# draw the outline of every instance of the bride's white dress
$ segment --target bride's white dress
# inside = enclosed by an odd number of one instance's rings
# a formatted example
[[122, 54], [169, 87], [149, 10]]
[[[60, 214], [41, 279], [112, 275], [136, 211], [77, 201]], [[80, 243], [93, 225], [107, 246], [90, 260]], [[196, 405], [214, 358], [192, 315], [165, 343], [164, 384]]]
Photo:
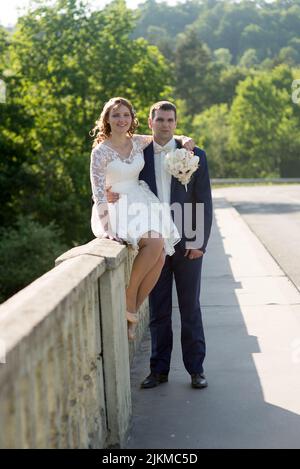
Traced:
[[[91, 225], [94, 235], [101, 238], [107, 235], [103, 219], [99, 218], [103, 208], [108, 210], [112, 233], [137, 248], [141, 237], [150, 232], [160, 233], [164, 240], [165, 253], [171, 256], [174, 252], [174, 245], [181, 240], [178, 231], [172, 219], [169, 205], [160, 203], [159, 199], [155, 196], [146, 183], [139, 180], [139, 175], [144, 165], [143, 149], [150, 143], [152, 137], [142, 136], [132, 136], [132, 151], [127, 158], [122, 157], [113, 149], [103, 142], [98, 145], [92, 150], [90, 172], [94, 204], [92, 210]], [[112, 191], [120, 194], [119, 200], [114, 203], [108, 203], [105, 194], [105, 189], [110, 186]]]

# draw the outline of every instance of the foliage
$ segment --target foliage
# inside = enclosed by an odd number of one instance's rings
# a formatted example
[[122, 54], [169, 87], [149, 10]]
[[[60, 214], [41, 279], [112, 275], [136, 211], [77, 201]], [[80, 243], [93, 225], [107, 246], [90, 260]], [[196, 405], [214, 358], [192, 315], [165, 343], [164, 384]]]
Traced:
[[[113, 96], [122, 95], [130, 99], [137, 110], [140, 122], [139, 133], [148, 133], [147, 120], [149, 107], [155, 100], [168, 99], [176, 103], [179, 117], [177, 133], [191, 136], [207, 151], [211, 175], [217, 177], [237, 177], [300, 176], [300, 138], [299, 133], [300, 105], [291, 101], [292, 81], [300, 78], [300, 0], [253, 1], [187, 0], [172, 6], [152, 0], [147, 0], [135, 10], [127, 8], [124, 0], [114, 0], [104, 8], [92, 11], [87, 0], [35, 0], [27, 14], [20, 18], [15, 28], [9, 32], [0, 27], [0, 79], [6, 83], [6, 103], [0, 103], [0, 179], [1, 191], [0, 216], [3, 264], [1, 278], [9, 286], [4, 295], [10, 294], [51, 266], [58, 250], [87, 242], [91, 238], [90, 223], [91, 195], [89, 176], [89, 158], [92, 140], [88, 135], [105, 102]], [[33, 258], [39, 253], [40, 258], [33, 266], [25, 248], [27, 244]], [[22, 267], [15, 275], [16, 265], [14, 249]]]
[[[243, 55], [250, 49], [255, 50], [257, 59], [260, 63], [266, 59], [276, 59], [279, 54], [286, 54], [299, 64], [299, 56], [300, 4], [299, 0], [288, 1], [284, 0], [278, 0], [271, 2], [267, 0], [259, 0], [255, 1], [247, 0], [236, 1], [232, 0], [187, 0], [171, 6], [164, 2], [157, 2], [153, 0], [147, 0], [138, 7], [139, 21], [134, 33], [135, 37], [141, 36], [152, 42], [153, 38], [153, 27], [158, 28], [164, 35], [158, 34], [154, 39], [156, 44], [162, 51], [166, 51], [166, 44], [169, 43], [169, 50], [175, 50], [178, 39], [178, 35], [190, 27], [197, 33], [199, 40], [206, 44], [212, 52], [222, 48], [228, 49], [232, 57], [232, 64], [238, 64]], [[293, 48], [288, 51], [280, 52], [282, 48]], [[169, 52], [168, 58], [172, 58]]]
[[[86, 3], [73, 0], [57, 0], [54, 6], [40, 6], [20, 19], [16, 31], [11, 38], [10, 55], [11, 80], [8, 84], [10, 96], [6, 106], [0, 108], [6, 122], [0, 135], [5, 143], [3, 185], [9, 187], [5, 192], [0, 215], [4, 224], [10, 224], [17, 213], [32, 214], [37, 221], [45, 225], [54, 220], [63, 230], [65, 242], [71, 245], [86, 242], [90, 236], [90, 202], [89, 157], [91, 142], [88, 134], [104, 103], [112, 96], [123, 95], [131, 99], [144, 118], [152, 101], [168, 94], [169, 73], [164, 58], [155, 47], [148, 44], [144, 39], [130, 40], [130, 35], [134, 26], [134, 14], [127, 9], [124, 1], [117, 0], [104, 9], [90, 14]], [[14, 179], [21, 181], [14, 186]]]
[[291, 101], [290, 92], [290, 86], [292, 82], [292, 75], [288, 67], [280, 66], [274, 70], [272, 74], [265, 72], [247, 78], [238, 85], [236, 97], [233, 102], [230, 115], [230, 128], [229, 147], [235, 156], [236, 162], [239, 166], [239, 173], [241, 177], [292, 176], [293, 169], [300, 172], [298, 157], [300, 149], [300, 140], [296, 130], [299, 125], [299, 116]]
[[233, 100], [232, 106], [225, 104], [215, 105], [195, 116], [192, 122], [191, 136], [207, 151], [210, 164], [210, 172], [213, 177], [300, 177], [300, 162], [298, 157], [300, 150], [300, 139], [299, 135], [300, 111], [299, 105], [293, 104], [291, 100], [291, 86], [293, 75], [287, 66], [281, 65], [270, 72], [252, 70], [248, 77], [239, 81]]
[[15, 225], [8, 228], [1, 228], [0, 233], [0, 303], [21, 289], [49, 270], [54, 267], [54, 259], [66, 250], [66, 246], [60, 240], [62, 233], [53, 223], [43, 226], [36, 222], [30, 217], [19, 216]]
[[233, 169], [230, 164], [230, 155], [228, 146], [229, 126], [229, 109], [227, 104], [222, 104], [218, 105], [214, 105], [200, 114], [196, 115], [193, 120], [193, 131], [192, 135], [194, 139], [201, 147], [205, 149], [209, 159], [210, 176], [220, 178], [229, 177], [233, 177]]
[[219, 76], [221, 68], [219, 64], [212, 61], [210, 52], [207, 47], [199, 41], [197, 35], [192, 29], [188, 29], [186, 33], [181, 35], [178, 41], [178, 45], [175, 52], [175, 91], [178, 97], [186, 101], [187, 109], [188, 114], [193, 115], [209, 106], [215, 103], [218, 95], [218, 88]]
[[[151, 45], [144, 39], [132, 39], [131, 35], [135, 24], [135, 14], [127, 8], [124, 0], [116, 0], [104, 9], [91, 13], [87, 1], [67, 0], [58, 0], [54, 3], [35, 1], [26, 15], [20, 18], [14, 32], [9, 34], [0, 28], [0, 78], [4, 75], [7, 88], [7, 101], [0, 104], [0, 143], [1, 147], [0, 176], [1, 191], [0, 222], [9, 234], [20, 216], [30, 217], [33, 223], [43, 227], [58, 225], [62, 242], [69, 247], [87, 242], [92, 237], [90, 226], [91, 192], [89, 176], [89, 158], [92, 140], [88, 134], [99, 115], [104, 103], [113, 96], [123, 95], [131, 100], [137, 109], [140, 120], [144, 121], [140, 128], [140, 132], [147, 131], [146, 118], [150, 105], [161, 98], [170, 96], [170, 86], [172, 79], [165, 59], [155, 46]], [[49, 257], [45, 261], [49, 266]], [[18, 285], [24, 285], [20, 279]]]

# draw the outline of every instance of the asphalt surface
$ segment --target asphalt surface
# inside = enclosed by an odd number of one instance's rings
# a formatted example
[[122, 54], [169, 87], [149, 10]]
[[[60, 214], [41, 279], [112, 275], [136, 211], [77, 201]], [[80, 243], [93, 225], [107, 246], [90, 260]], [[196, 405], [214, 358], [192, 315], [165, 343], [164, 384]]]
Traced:
[[236, 209], [286, 274], [300, 291], [300, 185], [290, 184], [292, 185], [249, 186], [235, 187], [214, 190], [216, 194], [221, 193]]
[[[174, 344], [169, 382], [152, 389], [143, 390], [138, 386], [149, 371], [150, 339], [147, 333], [133, 364], [131, 377], [133, 412], [126, 448], [164, 449], [245, 448], [300, 448], [300, 293], [275, 258], [265, 236], [263, 243], [267, 245], [267, 250], [254, 232], [254, 226], [263, 233], [269, 233], [255, 217], [266, 217], [272, 224], [280, 212], [282, 217], [273, 231], [280, 236], [288, 234], [290, 250], [295, 255], [290, 244], [296, 241], [295, 229], [298, 225], [298, 196], [294, 197], [294, 187], [289, 193], [260, 190], [260, 195], [273, 199], [273, 209], [268, 209], [267, 201], [263, 204], [256, 188], [248, 203], [246, 193], [238, 188], [238, 196], [231, 190], [230, 197], [241, 213], [244, 206], [242, 217], [228, 202], [228, 189], [214, 190], [214, 224], [207, 252], [204, 257], [201, 301], [207, 346], [205, 370], [210, 385], [204, 390], [191, 389], [190, 378], [183, 366], [180, 342], [180, 321], [175, 290], [173, 310]], [[284, 226], [291, 218], [289, 231]], [[251, 219], [251, 230], [245, 222]]]

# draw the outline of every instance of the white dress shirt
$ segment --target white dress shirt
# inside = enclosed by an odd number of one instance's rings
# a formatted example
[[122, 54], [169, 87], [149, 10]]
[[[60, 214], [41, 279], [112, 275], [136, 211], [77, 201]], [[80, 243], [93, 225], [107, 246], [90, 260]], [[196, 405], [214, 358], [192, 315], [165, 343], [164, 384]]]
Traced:
[[155, 141], [153, 142], [154, 152], [154, 160], [155, 174], [157, 190], [157, 195], [160, 201], [169, 205], [170, 205], [171, 191], [171, 181], [172, 177], [170, 173], [166, 170], [165, 165], [165, 156], [167, 153], [176, 149], [176, 142], [174, 138], [173, 138], [163, 146], [159, 145]]

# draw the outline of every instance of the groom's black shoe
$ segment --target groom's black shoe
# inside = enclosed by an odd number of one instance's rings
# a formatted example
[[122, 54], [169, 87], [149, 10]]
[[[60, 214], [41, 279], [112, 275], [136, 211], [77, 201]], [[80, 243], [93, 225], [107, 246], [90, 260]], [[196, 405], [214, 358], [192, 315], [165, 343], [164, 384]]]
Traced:
[[191, 374], [191, 385], [193, 388], [197, 388], [199, 389], [207, 387], [208, 385], [205, 375], [202, 373], [194, 373], [196, 374]]
[[158, 386], [160, 384], [168, 381], [168, 376], [167, 374], [163, 374], [155, 373], [151, 372], [142, 382], [140, 387], [144, 389], [151, 388]]

